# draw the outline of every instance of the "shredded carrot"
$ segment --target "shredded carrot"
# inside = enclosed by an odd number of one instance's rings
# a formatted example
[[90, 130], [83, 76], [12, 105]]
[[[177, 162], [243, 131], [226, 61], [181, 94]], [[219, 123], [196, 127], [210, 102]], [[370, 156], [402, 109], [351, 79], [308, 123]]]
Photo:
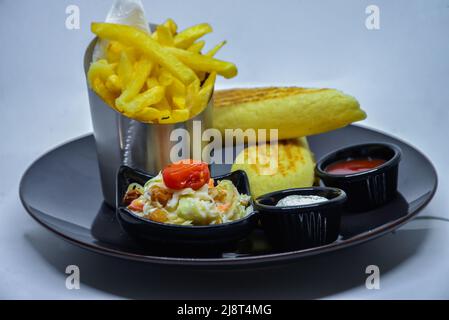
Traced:
[[217, 205], [217, 209], [221, 212], [224, 212], [230, 208], [231, 204], [223, 204], [218, 206]]
[[131, 210], [138, 212], [142, 212], [144, 208], [144, 202], [141, 200], [137, 199], [133, 201], [132, 201], [128, 208]]

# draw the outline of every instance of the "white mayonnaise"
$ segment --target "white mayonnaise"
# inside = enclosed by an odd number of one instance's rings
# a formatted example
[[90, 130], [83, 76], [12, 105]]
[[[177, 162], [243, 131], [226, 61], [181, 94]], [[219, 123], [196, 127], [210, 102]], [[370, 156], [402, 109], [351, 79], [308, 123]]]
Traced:
[[286, 207], [293, 206], [306, 205], [324, 202], [329, 200], [327, 198], [319, 196], [311, 195], [292, 195], [284, 198], [279, 201], [276, 206], [279, 207]]

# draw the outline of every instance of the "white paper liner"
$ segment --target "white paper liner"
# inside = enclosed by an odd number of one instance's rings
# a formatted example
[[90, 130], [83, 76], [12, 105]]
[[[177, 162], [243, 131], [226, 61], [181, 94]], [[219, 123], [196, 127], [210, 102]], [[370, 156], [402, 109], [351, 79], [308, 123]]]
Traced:
[[[150, 33], [149, 25], [145, 13], [141, 0], [115, 0], [106, 18], [105, 22], [112, 23], [128, 25], [136, 27]], [[99, 40], [96, 45], [93, 52], [92, 61], [94, 62], [105, 57], [106, 48], [109, 42], [105, 40]]]

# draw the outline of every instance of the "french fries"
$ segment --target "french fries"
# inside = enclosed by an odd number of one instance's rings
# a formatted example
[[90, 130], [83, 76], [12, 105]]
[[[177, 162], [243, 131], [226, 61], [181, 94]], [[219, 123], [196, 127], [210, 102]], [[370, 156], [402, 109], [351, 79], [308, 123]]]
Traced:
[[169, 29], [173, 36], [176, 35], [178, 28], [178, 27], [175, 21], [174, 20], [169, 18], [166, 21], [163, 25]]
[[159, 25], [157, 28], [157, 30], [154, 34], [154, 35], [157, 39], [161, 45], [166, 46], [173, 46], [174, 44], [173, 34], [169, 28], [163, 25]]
[[202, 106], [208, 103], [212, 96], [217, 75], [216, 72], [212, 72], [209, 77], [208, 77], [199, 91], [191, 111], [192, 115], [195, 116], [201, 112], [202, 110]]
[[120, 93], [122, 89], [122, 84], [120, 79], [116, 74], [112, 74], [114, 75], [109, 76], [106, 82], [106, 85], [107, 89], [113, 93]]
[[124, 48], [119, 42], [114, 41], [109, 43], [108, 48], [106, 53], [107, 53], [106, 57], [107, 59], [110, 63], [119, 62], [121, 55], [121, 53]]
[[204, 55], [211, 58], [215, 56], [220, 49], [221, 51], [221, 48], [225, 45], [226, 45], [227, 42], [225, 41], [223, 41], [217, 45], [207, 53]]
[[159, 43], [143, 31], [130, 26], [106, 23], [93, 23], [91, 27], [93, 33], [103, 39], [120, 42], [125, 45], [135, 48], [143, 53], [160, 65], [166, 68], [186, 85], [190, 84], [197, 79], [196, 74], [177, 59]]
[[90, 68], [88, 72], [88, 78], [90, 82], [90, 83], [92, 87], [93, 81], [94, 79], [99, 78], [103, 80], [105, 80], [110, 76], [114, 74], [114, 68], [117, 66], [114, 64], [110, 64], [105, 60], [99, 60], [96, 62], [91, 64]]
[[165, 89], [161, 86], [156, 86], [136, 96], [126, 105], [125, 114], [130, 117], [134, 115], [138, 114], [145, 109], [158, 103], [164, 98], [164, 91]]
[[193, 43], [187, 50], [194, 53], [201, 53], [201, 51], [204, 47], [206, 43], [204, 42], [206, 41], [200, 41]]
[[124, 51], [121, 52], [119, 63], [117, 69], [117, 74], [120, 79], [122, 83], [123, 88], [124, 87], [128, 84], [131, 79], [133, 71], [133, 62], [132, 62], [128, 52], [124, 50]]
[[194, 26], [187, 29], [183, 31], [176, 35], [174, 39], [174, 43], [177, 48], [185, 49], [192, 45], [196, 40], [213, 31], [210, 25], [208, 24], [201, 24]]
[[177, 58], [191, 68], [196, 71], [210, 72], [214, 71], [228, 79], [237, 76], [237, 67], [233, 63], [222, 61], [198, 54], [184, 50], [179, 49], [177, 48], [171, 47], [166, 49]]
[[142, 89], [146, 81], [150, 74], [153, 67], [153, 62], [143, 59], [135, 63], [134, 68], [134, 72], [132, 73], [131, 80], [126, 84], [125, 88], [120, 96], [116, 101], [116, 104], [119, 110], [126, 110], [126, 105], [132, 98], [137, 96]]
[[109, 41], [106, 47], [105, 58], [92, 62], [87, 76], [90, 87], [110, 106], [127, 117], [146, 123], [168, 124], [186, 121], [200, 113], [208, 104], [211, 99], [217, 74], [229, 79], [237, 75], [237, 69], [234, 64], [213, 58], [226, 43], [225, 41], [217, 45], [205, 54], [201, 53], [206, 44], [201, 38], [212, 31], [212, 27], [205, 23], [194, 26], [178, 33], [178, 26], [171, 18], [166, 21], [159, 25], [152, 34], [130, 26], [106, 23], [92, 23], [92, 32], [102, 39]]

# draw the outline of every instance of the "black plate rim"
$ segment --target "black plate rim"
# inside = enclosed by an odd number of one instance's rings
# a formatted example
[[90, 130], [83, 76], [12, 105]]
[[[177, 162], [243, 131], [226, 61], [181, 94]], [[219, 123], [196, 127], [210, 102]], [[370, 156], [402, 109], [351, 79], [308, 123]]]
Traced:
[[92, 136], [92, 134], [86, 134], [63, 143], [51, 149], [31, 163], [22, 176], [20, 181], [19, 192], [20, 201], [29, 215], [37, 222], [46, 229], [72, 244], [94, 252], [123, 259], [156, 264], [163, 265], [201, 266], [208, 267], [220, 267], [250, 265], [264, 265], [273, 264], [279, 262], [292, 262], [302, 258], [338, 250], [362, 244], [369, 241], [374, 240], [384, 235], [394, 231], [406, 223], [410, 221], [423, 209], [431, 202], [438, 188], [438, 175], [435, 167], [428, 157], [417, 148], [401, 139], [382, 131], [358, 124], [353, 126], [392, 138], [411, 148], [428, 162], [432, 170], [435, 177], [435, 181], [430, 195], [427, 200], [415, 209], [415, 211], [405, 216], [366, 232], [360, 234], [342, 242], [335, 242], [328, 245], [307, 249], [277, 253], [263, 254], [256, 256], [247, 256], [232, 258], [183, 258], [152, 256], [148, 256], [130, 253], [103, 247], [99, 248], [93, 245], [75, 239], [53, 228], [42, 221], [33, 213], [33, 209], [25, 202], [23, 192], [23, 184], [28, 172], [32, 169], [35, 164], [45, 157], [66, 145]]

